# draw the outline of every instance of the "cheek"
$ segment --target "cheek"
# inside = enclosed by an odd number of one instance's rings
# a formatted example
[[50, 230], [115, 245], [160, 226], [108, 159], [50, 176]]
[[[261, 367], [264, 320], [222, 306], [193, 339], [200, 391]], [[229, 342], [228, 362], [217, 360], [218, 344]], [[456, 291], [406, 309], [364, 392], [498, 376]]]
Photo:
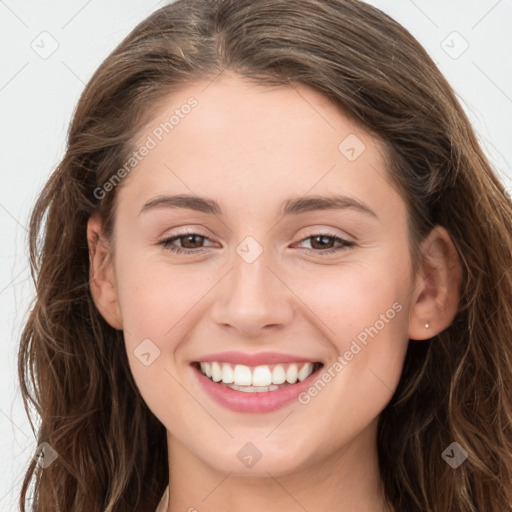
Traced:
[[124, 261], [119, 260], [118, 271], [119, 284], [118, 289], [123, 326], [125, 347], [132, 375], [139, 390], [146, 404], [161, 421], [167, 420], [167, 424], [171, 424], [178, 419], [172, 416], [172, 423], [166, 415], [170, 415], [168, 404], [183, 406], [190, 401], [182, 386], [183, 374], [177, 356], [181, 341], [185, 339], [190, 328], [187, 324], [189, 315], [200, 298], [207, 290], [206, 283], [191, 283], [191, 274], [177, 267], [171, 271], [171, 267], [147, 261], [142, 257], [138, 260], [133, 257]]
[[333, 400], [340, 398], [354, 407], [382, 407], [390, 399], [399, 380], [408, 343], [408, 297], [410, 286], [408, 259], [404, 257], [391, 264], [389, 259], [340, 267], [329, 276], [311, 278], [301, 286], [302, 292], [301, 298], [317, 317], [316, 324], [322, 326], [323, 333], [336, 350], [330, 363], [333, 385], [328, 385], [331, 389]]
[[182, 349], [197, 324], [202, 311], [203, 301], [219, 280], [219, 273], [206, 266], [184, 265], [171, 265], [162, 258], [146, 257], [141, 251], [141, 255], [133, 253], [127, 258], [118, 257], [116, 269], [118, 294], [123, 324], [125, 346], [131, 370], [136, 383], [149, 407], [156, 413], [163, 407], [159, 399], [167, 396], [175, 402], [186, 403], [189, 399], [179, 384], [185, 376], [189, 366], [182, 364], [184, 359]]
[[[330, 273], [324, 270], [295, 279], [295, 284], [304, 303], [317, 317], [316, 324], [322, 323], [326, 335], [341, 352], [347, 349], [350, 341], [374, 326], [380, 332], [397, 334], [406, 330], [407, 323], [404, 312], [407, 306], [407, 295], [410, 285], [407, 275], [407, 261], [394, 265], [385, 265], [373, 260], [369, 261], [331, 267]], [[365, 339], [363, 334], [360, 339]]]
[[143, 254], [138, 258], [136, 254], [127, 259], [119, 258], [117, 264], [118, 294], [124, 330], [140, 336], [155, 338], [161, 342], [170, 338], [169, 334], [194, 307], [211, 286], [208, 280], [208, 270], [203, 271], [198, 267], [182, 265], [170, 265], [164, 261], [145, 258]]

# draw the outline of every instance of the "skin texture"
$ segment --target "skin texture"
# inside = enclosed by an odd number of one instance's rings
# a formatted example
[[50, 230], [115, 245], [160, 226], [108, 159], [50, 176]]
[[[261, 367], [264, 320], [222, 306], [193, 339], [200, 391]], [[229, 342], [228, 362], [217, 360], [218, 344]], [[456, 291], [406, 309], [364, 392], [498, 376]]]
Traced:
[[[304, 511], [349, 510], [353, 512], [385, 510], [380, 491], [376, 439], [378, 417], [391, 398], [399, 380], [409, 339], [428, 339], [448, 327], [457, 311], [460, 266], [446, 230], [436, 227], [422, 243], [421, 273], [412, 275], [405, 203], [388, 179], [381, 145], [320, 93], [306, 86], [265, 88], [251, 84], [237, 75], [226, 73], [217, 81], [197, 83], [169, 96], [157, 116], [141, 133], [137, 146], [192, 95], [199, 103], [136, 167], [117, 190], [117, 213], [112, 241], [102, 239], [100, 220], [92, 216], [87, 227], [91, 262], [91, 290], [97, 306], [111, 326], [124, 330], [126, 348], [133, 376], [147, 404], [167, 429], [171, 480], [169, 510], [230, 511]], [[307, 406], [295, 402], [274, 412], [256, 414], [233, 412], [213, 402], [200, 386], [190, 363], [209, 353], [231, 350], [250, 352], [272, 351], [296, 354], [331, 367], [364, 329], [374, 325], [396, 302], [402, 307]], [[286, 198], [337, 193], [352, 197], [366, 204], [376, 216], [351, 208], [310, 212], [284, 217], [277, 212]], [[224, 213], [216, 215], [175, 208], [157, 208], [139, 213], [144, 204], [157, 196], [180, 193], [216, 199]], [[173, 254], [158, 242], [188, 231], [211, 239], [176, 239], [173, 245], [197, 249], [197, 255]], [[366, 145], [361, 155], [351, 162], [337, 147], [351, 133]], [[143, 339], [151, 339], [161, 354], [147, 367], [133, 353]], [[249, 264], [235, 250], [247, 236], [253, 237], [264, 251]], [[263, 455], [252, 468], [245, 467], [236, 455], [249, 440]], [[341, 244], [326, 238], [324, 247], [311, 235], [334, 234], [355, 244], [331, 254], [320, 254]]]

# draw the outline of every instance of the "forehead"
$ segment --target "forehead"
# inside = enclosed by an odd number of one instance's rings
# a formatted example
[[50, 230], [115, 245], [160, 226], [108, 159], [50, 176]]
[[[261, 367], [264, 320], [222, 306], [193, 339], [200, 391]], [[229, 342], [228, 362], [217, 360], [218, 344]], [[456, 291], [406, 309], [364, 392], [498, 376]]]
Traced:
[[346, 116], [340, 107], [315, 89], [303, 84], [270, 87], [254, 84], [239, 76], [228, 73], [213, 81], [197, 82], [172, 93], [160, 103], [157, 114], [140, 132], [134, 149], [150, 146], [128, 177], [128, 190], [121, 193], [134, 199], [165, 192], [184, 193], [218, 197], [219, 202], [243, 203], [246, 209], [273, 200], [280, 205], [288, 196], [332, 192], [369, 197], [376, 203], [385, 203], [393, 195], [383, 158], [384, 147], [367, 132]]

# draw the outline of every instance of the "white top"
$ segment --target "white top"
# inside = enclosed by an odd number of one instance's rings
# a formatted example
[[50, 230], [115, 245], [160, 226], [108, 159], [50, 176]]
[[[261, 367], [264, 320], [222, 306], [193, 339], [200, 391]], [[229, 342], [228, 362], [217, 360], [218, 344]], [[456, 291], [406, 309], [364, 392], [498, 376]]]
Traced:
[[160, 502], [155, 512], [166, 512], [168, 508], [169, 502], [169, 487], [167, 486], [162, 497]]

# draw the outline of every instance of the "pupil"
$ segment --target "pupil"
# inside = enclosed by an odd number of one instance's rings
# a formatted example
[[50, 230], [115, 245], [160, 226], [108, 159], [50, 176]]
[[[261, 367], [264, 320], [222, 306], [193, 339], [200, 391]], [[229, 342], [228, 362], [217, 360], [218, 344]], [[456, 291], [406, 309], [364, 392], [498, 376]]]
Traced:
[[[197, 237], [199, 238], [203, 238], [201, 236], [192, 234], [193, 235], [187, 235], [185, 238], [186, 242], [185, 246], [186, 245], [190, 242], [190, 243], [194, 244], [193, 239]], [[195, 242], [198, 243], [200, 242]]]
[[325, 245], [329, 243], [329, 237], [321, 235], [313, 238], [315, 240], [323, 240], [323, 242], [320, 242], [320, 246]]

